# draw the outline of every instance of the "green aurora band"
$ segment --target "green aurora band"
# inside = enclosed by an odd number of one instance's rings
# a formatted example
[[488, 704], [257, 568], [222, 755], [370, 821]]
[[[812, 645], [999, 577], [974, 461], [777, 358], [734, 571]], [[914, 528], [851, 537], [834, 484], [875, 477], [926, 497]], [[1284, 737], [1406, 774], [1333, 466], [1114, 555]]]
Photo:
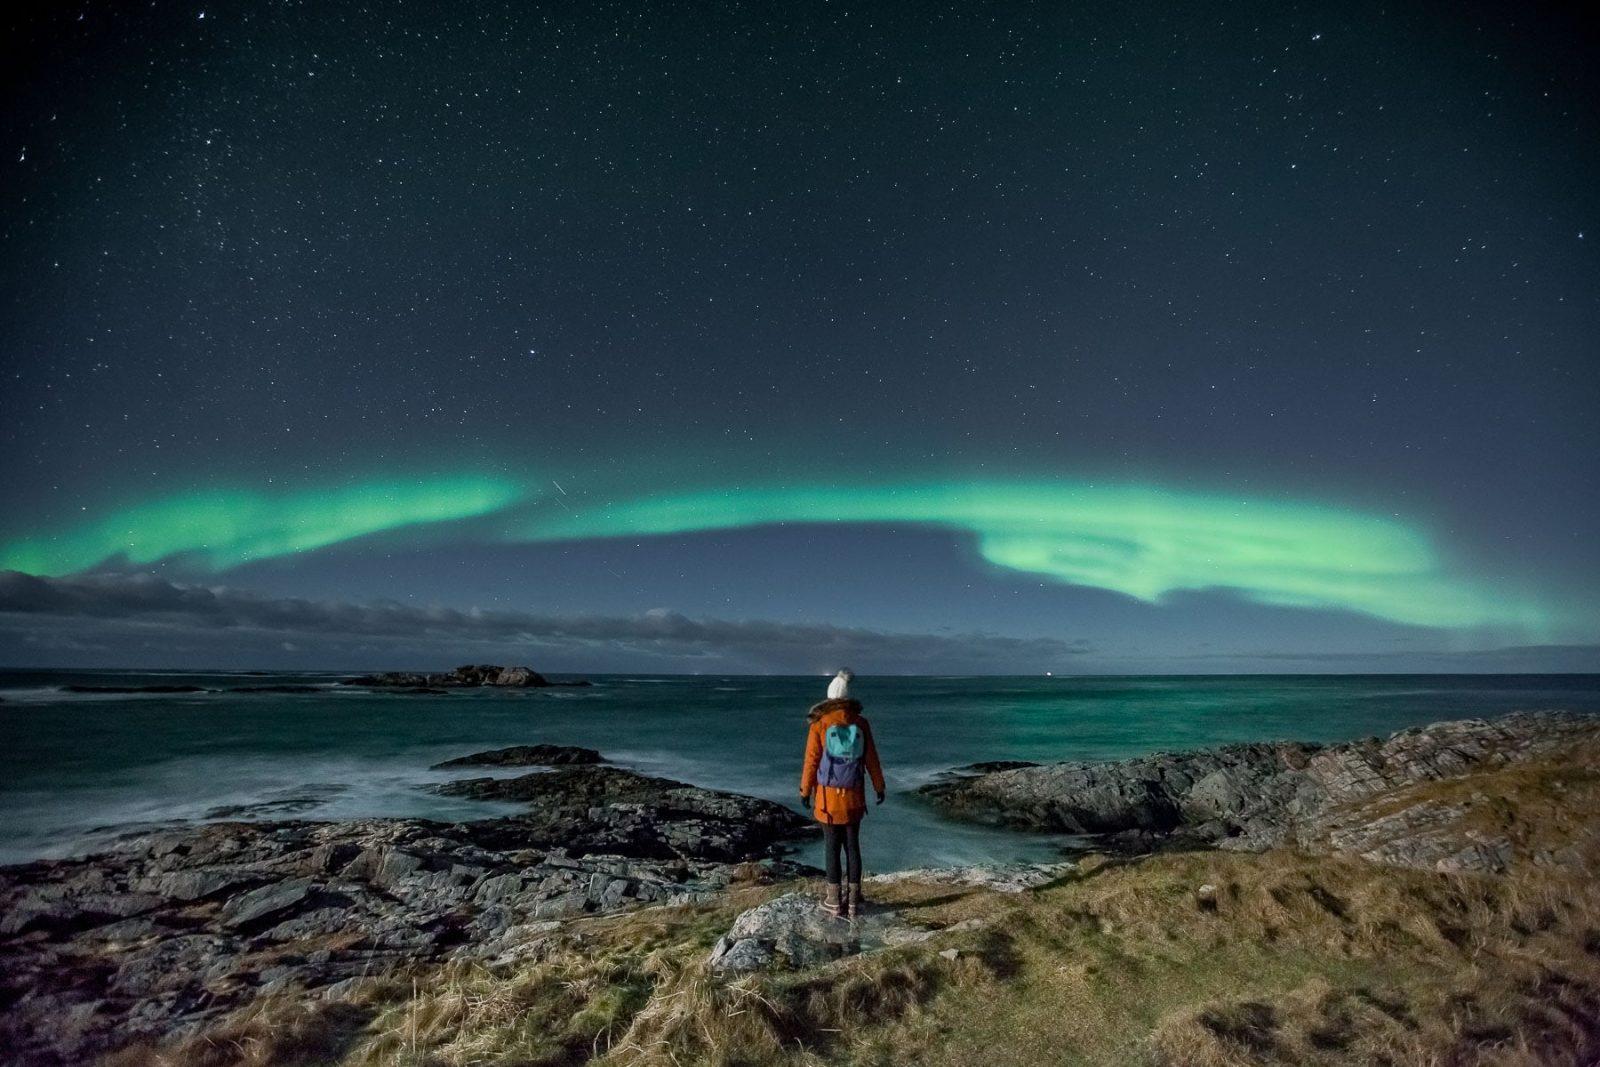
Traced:
[[219, 570], [252, 561], [305, 552], [382, 531], [480, 516], [504, 509], [524, 496], [521, 486], [508, 480], [479, 477], [450, 477], [431, 480], [371, 484], [278, 494], [233, 489], [189, 493], [127, 508], [59, 535], [36, 537], [0, 546], [0, 567], [48, 577], [77, 572], [118, 556], [141, 565], [177, 555], [190, 555]]
[[1426, 536], [1400, 522], [1324, 505], [1244, 499], [1146, 486], [1055, 481], [920, 483], [880, 486], [747, 487], [650, 495], [593, 503], [500, 478], [463, 476], [419, 482], [382, 482], [334, 490], [280, 494], [222, 491], [188, 494], [130, 508], [55, 536], [38, 536], [0, 546], [0, 567], [41, 575], [65, 575], [120, 556], [137, 564], [183, 554], [220, 571], [245, 562], [303, 552], [378, 532], [493, 515], [461, 537], [524, 543], [665, 535], [793, 523], [865, 523], [933, 526], [974, 537], [979, 554], [995, 566], [1158, 603], [1173, 592], [1222, 589], [1255, 603], [1299, 608], [1352, 611], [1395, 622], [1436, 628], [1513, 627], [1530, 635], [1548, 630], [1551, 614], [1528, 601], [1448, 575]]
[[1447, 577], [1426, 537], [1397, 522], [1319, 505], [1244, 500], [1141, 486], [995, 482], [862, 487], [747, 488], [668, 495], [590, 508], [544, 509], [516, 532], [516, 538], [535, 541], [670, 534], [786, 523], [874, 523], [928, 525], [975, 534], [980, 555], [999, 567], [1042, 575], [1069, 584], [1111, 590], [1154, 604], [1171, 592], [1226, 589], [1254, 602], [1276, 606], [1349, 610], [1405, 624], [1442, 628], [1502, 625], [1537, 631], [1549, 623], [1545, 612]]

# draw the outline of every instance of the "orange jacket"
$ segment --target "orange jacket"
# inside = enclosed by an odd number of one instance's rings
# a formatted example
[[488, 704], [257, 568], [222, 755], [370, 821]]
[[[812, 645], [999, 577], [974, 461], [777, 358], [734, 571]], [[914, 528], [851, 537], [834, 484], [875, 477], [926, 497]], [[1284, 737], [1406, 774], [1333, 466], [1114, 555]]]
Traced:
[[857, 725], [864, 735], [864, 764], [875, 790], [881, 796], [885, 791], [884, 778], [873, 736], [867, 720], [860, 713], [862, 704], [852, 699], [835, 699], [822, 702], [812, 708], [804, 763], [800, 780], [800, 794], [812, 800], [814, 818], [819, 822], [838, 825], [853, 822], [864, 816], [867, 808], [864, 784], [851, 788], [824, 786], [817, 783], [817, 773], [823, 752], [825, 731], [834, 724]]

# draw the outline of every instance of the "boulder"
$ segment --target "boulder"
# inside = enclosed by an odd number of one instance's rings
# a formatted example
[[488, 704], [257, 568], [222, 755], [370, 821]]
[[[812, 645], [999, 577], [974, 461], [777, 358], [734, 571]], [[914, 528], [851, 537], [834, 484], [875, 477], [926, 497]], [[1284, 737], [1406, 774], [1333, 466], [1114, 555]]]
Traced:
[[841, 958], [889, 947], [924, 942], [939, 935], [982, 928], [986, 920], [969, 919], [944, 928], [923, 927], [909, 923], [897, 909], [869, 903], [863, 916], [844, 918], [830, 914], [810, 892], [789, 892], [741, 913], [713, 947], [708, 962], [713, 971], [731, 974], [762, 970], [802, 969], [822, 965]]
[[714, 946], [709, 961], [713, 971], [740, 972], [774, 967], [801, 968], [814, 966], [860, 950], [854, 941], [850, 922], [828, 914], [809, 893], [797, 892], [783, 895], [740, 914], [727, 932]]

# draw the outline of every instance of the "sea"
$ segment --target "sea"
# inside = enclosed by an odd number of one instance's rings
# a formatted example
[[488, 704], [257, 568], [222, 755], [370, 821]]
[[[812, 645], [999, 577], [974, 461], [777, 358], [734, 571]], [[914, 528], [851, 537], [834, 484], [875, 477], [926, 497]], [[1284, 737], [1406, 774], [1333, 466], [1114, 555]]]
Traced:
[[[817, 677], [593, 676], [591, 687], [524, 690], [459, 690], [440, 695], [371, 691], [340, 684], [343, 673], [121, 671], [0, 671], [0, 864], [88, 853], [125, 834], [157, 826], [229, 819], [336, 819], [393, 816], [464, 820], [515, 812], [517, 806], [436, 796], [428, 787], [461, 775], [529, 773], [528, 769], [433, 771], [432, 764], [483, 749], [540, 742], [591, 746], [622, 768], [764, 797], [796, 807], [808, 707], [825, 694], [826, 679]], [[852, 687], [872, 724], [890, 787], [887, 802], [870, 810], [862, 835], [866, 868], [873, 871], [962, 864], [1045, 860], [1059, 856], [1068, 839], [956, 823], [939, 817], [913, 791], [953, 767], [988, 760], [1105, 760], [1240, 741], [1289, 739], [1334, 743], [1442, 720], [1554, 708], [1600, 713], [1600, 675], [1274, 676], [1050, 677], [857, 677]], [[156, 687], [195, 687], [187, 692], [149, 692]]]

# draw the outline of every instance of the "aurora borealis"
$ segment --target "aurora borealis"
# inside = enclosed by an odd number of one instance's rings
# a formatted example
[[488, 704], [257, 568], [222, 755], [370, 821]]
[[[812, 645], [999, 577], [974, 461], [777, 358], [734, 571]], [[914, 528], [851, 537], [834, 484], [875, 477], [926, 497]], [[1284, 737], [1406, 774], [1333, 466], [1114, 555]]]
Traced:
[[287, 494], [268, 494], [228, 490], [189, 494], [134, 506], [72, 530], [0, 547], [0, 567], [37, 575], [68, 575], [114, 558], [134, 564], [148, 564], [179, 555], [190, 555], [212, 569], [225, 569], [245, 562], [295, 554], [384, 530], [463, 518], [493, 511], [517, 499], [520, 490], [503, 480], [471, 477], [371, 485]]
[[[404, 603], [412, 620], [492, 617], [645, 620], [595, 644], [577, 669], [822, 670], [787, 644], [764, 659], [747, 630], [727, 660], [637, 660], [628, 639], [664, 618], [847, 631], [937, 636], [941, 664], [966, 638], [1002, 641], [971, 669], [1120, 671], [1396, 669], [1534, 648], [1519, 664], [1600, 664], [1600, 264], [1593, 253], [1599, 157], [1591, 31], [1562, 14], [1470, 6], [1181, 9], [1033, 4], [376, 9], [340, 0], [318, 10], [98, 5], [14, 17], [0, 267], [10, 313], [0, 323], [0, 568], [43, 580], [0, 611], [0, 659], [17, 664], [225, 656], [265, 665], [455, 657], [448, 626], [403, 643], [314, 654], [318, 636], [253, 629], [223, 651], [195, 626], [170, 639], [148, 582], [241, 596], [255, 628], [279, 605], [319, 603], [317, 633], [368, 604]], [[74, 604], [55, 626], [41, 620], [57, 594]], [[517, 643], [475, 647], [540, 659]]]
[[[785, 524], [866, 524], [923, 525], [973, 535], [981, 558], [999, 567], [1157, 603], [1172, 591], [1222, 589], [1262, 604], [1359, 612], [1405, 624], [1444, 628], [1504, 625], [1540, 630], [1549, 622], [1537, 607], [1445, 575], [1426, 538], [1399, 523], [1325, 507], [1210, 497], [1138, 487], [988, 483], [796, 488], [746, 487], [587, 505], [567, 503], [565, 490], [524, 488], [493, 478], [460, 478], [415, 484], [400, 482], [277, 497], [228, 492], [173, 498], [129, 509], [74, 531], [0, 547], [0, 567], [37, 575], [67, 575], [110, 560], [139, 564], [186, 557], [212, 571], [315, 550], [368, 535], [466, 518], [487, 518], [478, 535], [518, 543], [661, 536]], [[531, 512], [521, 505], [542, 496], [547, 506]]]

